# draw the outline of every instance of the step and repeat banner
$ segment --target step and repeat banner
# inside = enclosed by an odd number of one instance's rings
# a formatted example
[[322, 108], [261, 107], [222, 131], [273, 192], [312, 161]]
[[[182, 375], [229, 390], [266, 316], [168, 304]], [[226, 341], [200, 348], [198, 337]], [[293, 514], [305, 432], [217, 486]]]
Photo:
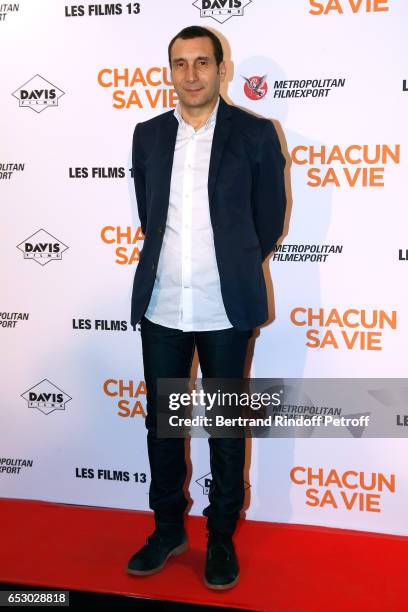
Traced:
[[[228, 102], [275, 121], [287, 160], [287, 188], [290, 212], [286, 235], [279, 248], [264, 266], [270, 297], [270, 321], [257, 331], [250, 374], [254, 378], [402, 379], [392, 392], [377, 393], [379, 405], [395, 411], [399, 436], [366, 438], [364, 424], [340, 438], [311, 436], [248, 440], [246, 517], [250, 519], [326, 526], [408, 535], [407, 415], [406, 348], [408, 332], [406, 175], [408, 83], [407, 2], [403, 0], [148, 0], [108, 3], [22, 0], [0, 4], [0, 51], [2, 59], [0, 90], [0, 198], [1, 202], [0, 281], [1, 402], [0, 417], [0, 497], [86, 505], [148, 510], [149, 467], [147, 458], [145, 421], [146, 399], [140, 333], [129, 324], [132, 281], [143, 243], [132, 178], [131, 147], [134, 125], [175, 107], [178, 99], [171, 84], [166, 48], [171, 38], [186, 25], [201, 25], [214, 29], [224, 43], [229, 79], [222, 93]], [[191, 513], [199, 515], [207, 504], [211, 478], [207, 439], [191, 439]], [[338, 414], [337, 407], [288, 404], [286, 415]]]

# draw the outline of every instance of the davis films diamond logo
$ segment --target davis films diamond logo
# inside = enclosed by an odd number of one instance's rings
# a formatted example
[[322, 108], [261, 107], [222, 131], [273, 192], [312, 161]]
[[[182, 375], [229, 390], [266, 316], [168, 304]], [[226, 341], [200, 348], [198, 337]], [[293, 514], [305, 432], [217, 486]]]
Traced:
[[53, 260], [62, 260], [62, 253], [68, 249], [69, 247], [43, 229], [40, 229], [35, 233], [17, 246], [24, 254], [24, 259], [32, 259], [43, 266]]
[[215, 19], [218, 23], [223, 23], [234, 16], [243, 16], [245, 7], [253, 1], [251, 0], [195, 0], [192, 5], [200, 10], [200, 17], [202, 18], [209, 17]]
[[71, 400], [72, 398], [67, 394], [47, 379], [46, 378], [21, 395], [28, 403], [28, 408], [35, 408], [47, 415], [56, 410], [65, 410], [65, 404]]
[[[202, 488], [202, 492], [204, 495], [208, 495], [210, 491], [210, 489], [212, 482], [211, 472], [207, 474], [196, 480], [196, 483]], [[244, 482], [244, 489], [246, 489], [250, 487], [249, 483], [245, 481]]]
[[202, 488], [202, 491], [204, 495], [208, 495], [210, 490], [210, 487], [212, 482], [211, 473], [209, 473], [196, 480], [197, 484]]
[[39, 75], [38, 74], [22, 85], [14, 92], [12, 94], [19, 102], [19, 107], [28, 107], [38, 113], [42, 112], [46, 108], [58, 106], [58, 99], [64, 95], [64, 92], [54, 85]]

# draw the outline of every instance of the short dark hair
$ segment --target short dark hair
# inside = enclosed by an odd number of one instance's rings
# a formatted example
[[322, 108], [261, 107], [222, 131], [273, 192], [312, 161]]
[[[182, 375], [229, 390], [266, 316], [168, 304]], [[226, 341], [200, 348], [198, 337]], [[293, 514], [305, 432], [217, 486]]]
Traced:
[[222, 47], [221, 42], [217, 36], [210, 30], [204, 27], [198, 26], [189, 26], [184, 28], [176, 35], [172, 39], [169, 44], [168, 49], [168, 56], [170, 67], [171, 65], [171, 50], [174, 43], [177, 38], [180, 38], [184, 40], [196, 38], [201, 37], [207, 37], [211, 39], [213, 46], [215, 59], [218, 67], [223, 60], [223, 51]]

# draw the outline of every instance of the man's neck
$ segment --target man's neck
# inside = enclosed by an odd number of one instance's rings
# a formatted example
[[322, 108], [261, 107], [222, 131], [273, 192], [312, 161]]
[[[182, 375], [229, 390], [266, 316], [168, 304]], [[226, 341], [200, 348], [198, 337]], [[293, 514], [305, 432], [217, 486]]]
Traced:
[[209, 105], [202, 108], [187, 107], [183, 105], [180, 100], [180, 112], [182, 117], [184, 121], [192, 126], [196, 131], [202, 127], [207, 121], [214, 109], [218, 101], [219, 97], [218, 95]]

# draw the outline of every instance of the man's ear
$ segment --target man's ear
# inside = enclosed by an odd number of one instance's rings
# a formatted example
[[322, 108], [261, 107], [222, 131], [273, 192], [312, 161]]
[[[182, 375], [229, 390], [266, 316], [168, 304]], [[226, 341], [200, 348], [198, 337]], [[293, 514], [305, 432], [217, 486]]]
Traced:
[[226, 76], [226, 65], [225, 61], [222, 61], [219, 65], [218, 69], [220, 76], [220, 81], [224, 81]]

